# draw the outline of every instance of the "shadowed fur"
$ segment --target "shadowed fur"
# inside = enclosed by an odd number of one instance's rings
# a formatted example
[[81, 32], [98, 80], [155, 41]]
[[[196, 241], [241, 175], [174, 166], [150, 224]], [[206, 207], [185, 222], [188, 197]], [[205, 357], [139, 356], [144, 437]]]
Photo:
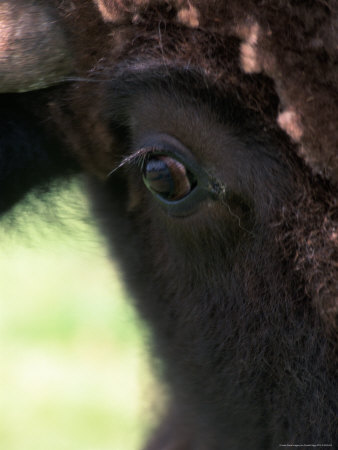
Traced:
[[[336, 444], [337, 400], [336, 357], [338, 297], [338, 242], [337, 63], [338, 9], [336, 1], [246, 0], [210, 1], [190, 0], [49, 0], [49, 7], [54, 7], [74, 60], [72, 72], [57, 86], [31, 93], [2, 95], [0, 157], [3, 162], [0, 172], [2, 196], [1, 210], [5, 211], [35, 184], [75, 172], [86, 172], [94, 213], [122, 269], [125, 282], [151, 332], [154, 353], [164, 362], [161, 376], [170, 393], [168, 413], [146, 447], [150, 450], [208, 450], [273, 449], [282, 444]], [[199, 180], [206, 176], [211, 194], [194, 200], [185, 214], [175, 214], [171, 203], [144, 185], [146, 161], [164, 151], [193, 173], [190, 181], [199, 187]], [[21, 182], [14, 182], [18, 169]]]

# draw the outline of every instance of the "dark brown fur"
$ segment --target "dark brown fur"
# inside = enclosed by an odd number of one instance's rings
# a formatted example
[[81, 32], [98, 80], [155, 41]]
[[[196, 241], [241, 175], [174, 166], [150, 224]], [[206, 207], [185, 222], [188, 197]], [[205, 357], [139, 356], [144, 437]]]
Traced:
[[[133, 293], [138, 310], [151, 329], [154, 351], [163, 360], [163, 380], [168, 384], [171, 400], [170, 410], [147, 448], [151, 450], [176, 450], [275, 449], [281, 444], [337, 444], [337, 397], [336, 360], [338, 277], [338, 211], [337, 198], [338, 168], [338, 91], [338, 6], [336, 1], [246, 0], [136, 0], [51, 0], [57, 6], [73, 53], [77, 72], [68, 83], [36, 95], [36, 121], [50, 119], [42, 124], [50, 140], [62, 143], [63, 152], [70, 155], [89, 176], [93, 208], [122, 266], [126, 284]], [[229, 193], [212, 203], [202, 202], [196, 214], [180, 219], [164, 213], [145, 188], [139, 166], [125, 164], [107, 179], [108, 174], [136, 149], [141, 136], [157, 131], [177, 138], [188, 147], [199, 165], [210, 172]], [[12, 99], [19, 107], [26, 95]]]
[[[78, 53], [84, 66], [90, 67], [90, 76], [107, 79], [112, 75], [112, 63], [129, 60], [129, 64], [152, 63], [159, 60], [166, 64], [189, 65], [200, 68], [221, 88], [225, 82], [227, 90], [233, 90], [247, 107], [263, 115], [267, 126], [275, 129], [280, 114], [284, 111], [293, 111], [292, 123], [299, 122], [298, 144], [294, 148], [314, 172], [328, 178], [334, 186], [338, 180], [338, 129], [337, 125], [338, 109], [338, 62], [337, 47], [338, 25], [338, 4], [334, 1], [323, 2], [261, 1], [195, 1], [173, 0], [164, 2], [156, 0], [124, 1], [98, 0], [104, 7], [107, 32], [98, 35], [96, 31], [100, 20], [95, 14], [90, 2], [70, 3], [77, 5], [66, 16], [76, 33], [81, 46]], [[331, 311], [337, 311], [337, 253], [338, 241], [336, 228], [337, 212], [337, 197], [335, 189], [329, 182], [324, 206], [308, 205], [306, 193], [294, 208], [304, 224], [297, 223], [297, 242], [305, 245], [297, 251], [297, 266], [308, 274], [313, 293], [326, 291], [325, 295], [316, 296], [321, 311], [320, 303], [328, 296]], [[242, 69], [241, 46], [250, 40], [250, 34], [255, 23], [259, 26], [254, 54], [258, 62], [256, 71], [266, 74], [274, 81], [274, 86], [265, 78], [258, 75], [246, 76]], [[86, 140], [100, 136], [112, 148], [111, 135], [108, 139], [103, 128], [101, 133], [90, 133]], [[305, 225], [313, 221], [307, 217], [307, 213], [314, 217], [318, 207], [323, 210], [313, 228]], [[86, 115], [88, 125], [94, 120], [97, 127], [103, 127], [101, 122]], [[198, 24], [189, 22], [189, 10], [193, 17], [198, 17]], [[279, 98], [278, 110], [272, 100], [276, 92]], [[98, 160], [108, 154], [108, 150], [95, 156]], [[94, 105], [93, 115], [97, 114], [101, 107]], [[67, 2], [62, 1], [63, 11], [67, 11]], [[89, 166], [94, 167], [96, 163], [91, 161]], [[91, 91], [91, 86], [82, 89]], [[85, 93], [78, 98], [86, 97]]]
[[[257, 24], [257, 40], [251, 44], [255, 48], [256, 70], [266, 74], [274, 80], [283, 110], [291, 110], [297, 114], [302, 131], [299, 148], [300, 153], [315, 173], [320, 173], [336, 182], [338, 181], [338, 160], [337, 151], [338, 133], [336, 123], [338, 104], [337, 82], [338, 78], [337, 58], [338, 6], [335, 0], [319, 1], [239, 0], [234, 1], [172, 0], [167, 1], [149, 0], [130, 1], [126, 0], [97, 0], [98, 4], [104, 5], [103, 19], [112, 30], [111, 45], [107, 45], [107, 35], [101, 34], [104, 38], [101, 44], [108, 49], [110, 62], [114, 59], [126, 58], [131, 44], [135, 52], [148, 53], [157, 50], [163, 51], [165, 57], [169, 49], [160, 38], [170, 39], [166, 33], [159, 33], [158, 25], [167, 26], [178, 25], [177, 34], [171, 39], [170, 47], [174, 53], [171, 57], [174, 61], [178, 59], [191, 63], [198, 60], [198, 65], [206, 65], [209, 72], [220, 79], [225, 77], [224, 71], [225, 60], [222, 65], [213, 50], [212, 58], [207, 58], [211, 50], [209, 40], [198, 39], [198, 45], [191, 48], [182, 45], [188, 34], [188, 28], [195, 30], [196, 37], [203, 29], [216, 40], [230, 34], [237, 36], [245, 42], [250, 39], [253, 25]], [[91, 1], [71, 2], [76, 7], [66, 15], [73, 21], [74, 29], [86, 33], [86, 46], [81, 47], [87, 57], [93, 56], [89, 49], [98, 41], [94, 20], [95, 14], [85, 15], [90, 8]], [[138, 47], [137, 41], [147, 39], [149, 44]], [[62, 9], [67, 12], [67, 1], [62, 1]], [[199, 51], [203, 54], [203, 59], [197, 55]], [[89, 32], [93, 23], [93, 35]], [[157, 32], [151, 37], [151, 29]]]

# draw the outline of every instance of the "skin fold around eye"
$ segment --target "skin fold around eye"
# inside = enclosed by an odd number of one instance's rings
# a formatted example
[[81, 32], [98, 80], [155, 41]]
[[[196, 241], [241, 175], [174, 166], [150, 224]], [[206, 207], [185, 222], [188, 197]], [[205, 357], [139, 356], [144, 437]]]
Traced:
[[189, 216], [195, 212], [204, 200], [217, 200], [226, 193], [226, 185], [207, 173], [204, 168], [200, 166], [191, 153], [183, 144], [174, 137], [164, 134], [154, 134], [143, 139], [134, 146], [135, 151], [123, 159], [121, 163], [107, 175], [108, 180], [120, 168], [131, 165], [139, 168], [145, 185], [153, 195], [154, 199], [168, 215], [179, 217]]

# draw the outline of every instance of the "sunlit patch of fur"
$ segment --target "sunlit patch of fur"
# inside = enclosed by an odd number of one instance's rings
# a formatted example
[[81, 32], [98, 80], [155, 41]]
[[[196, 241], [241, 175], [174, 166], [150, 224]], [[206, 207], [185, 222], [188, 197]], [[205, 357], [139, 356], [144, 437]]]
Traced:
[[295, 142], [299, 142], [303, 134], [303, 130], [301, 126], [299, 117], [294, 110], [287, 110], [281, 113], [280, 113], [277, 120], [280, 126]]
[[194, 28], [198, 27], [200, 23], [199, 16], [200, 16], [199, 12], [196, 7], [192, 6], [190, 2], [188, 0], [188, 5], [185, 7], [183, 7], [178, 11], [177, 16], [178, 21], [183, 24], [192, 28]]
[[257, 51], [257, 45], [259, 33], [259, 24], [255, 23], [250, 26], [247, 34], [246, 39], [241, 45], [240, 50], [240, 58], [242, 69], [247, 73], [256, 73], [261, 72], [262, 68], [258, 58]]
[[117, 7], [116, 2], [108, 2], [104, 0], [94, 0], [101, 14], [104, 21], [109, 22], [114, 22], [118, 17], [118, 15], [119, 11]]

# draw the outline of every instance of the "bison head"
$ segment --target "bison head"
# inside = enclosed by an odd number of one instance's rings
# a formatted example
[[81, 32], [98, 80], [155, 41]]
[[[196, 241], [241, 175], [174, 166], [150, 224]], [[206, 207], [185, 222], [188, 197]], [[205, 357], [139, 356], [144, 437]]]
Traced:
[[[71, 170], [86, 172], [93, 209], [120, 263], [139, 312], [151, 329], [155, 352], [163, 359], [163, 379], [169, 384], [172, 399], [169, 414], [148, 449], [271, 449], [282, 444], [335, 444], [336, 397], [335, 360], [338, 264], [337, 199], [338, 162], [337, 149], [337, 2], [274, 1], [126, 0], [65, 1], [11, 0], [0, 4], [2, 121], [1, 156], [5, 164], [16, 153], [7, 171], [2, 170], [3, 210], [34, 184]], [[19, 195], [13, 197], [13, 173], [20, 169], [21, 183], [14, 183]]]

